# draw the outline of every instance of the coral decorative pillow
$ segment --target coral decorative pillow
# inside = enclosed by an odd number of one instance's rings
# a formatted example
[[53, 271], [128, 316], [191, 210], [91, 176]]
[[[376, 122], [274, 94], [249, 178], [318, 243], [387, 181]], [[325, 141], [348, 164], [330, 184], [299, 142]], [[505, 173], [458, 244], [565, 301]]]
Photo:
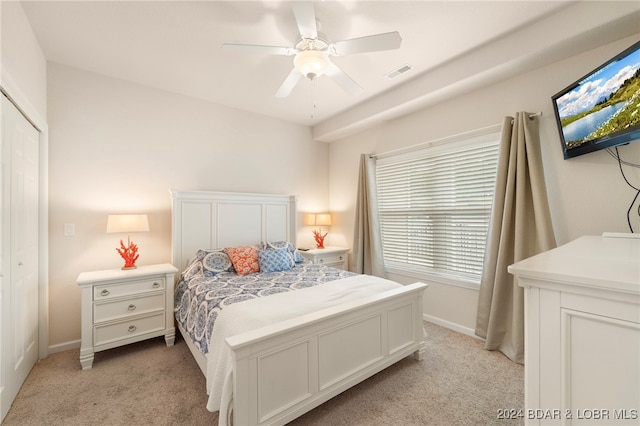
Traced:
[[238, 275], [245, 275], [258, 272], [260, 272], [258, 256], [258, 251], [256, 246], [240, 246], [238, 247], [229, 247], [225, 248], [225, 251], [229, 256], [235, 270]]

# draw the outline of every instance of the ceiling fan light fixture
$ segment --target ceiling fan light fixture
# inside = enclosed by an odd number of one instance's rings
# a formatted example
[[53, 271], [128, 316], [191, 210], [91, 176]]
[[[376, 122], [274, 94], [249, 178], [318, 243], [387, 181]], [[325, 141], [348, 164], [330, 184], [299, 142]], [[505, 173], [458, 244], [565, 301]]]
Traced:
[[327, 54], [321, 51], [315, 50], [304, 50], [299, 52], [298, 52], [294, 58], [294, 66], [304, 76], [312, 80], [316, 77], [323, 75], [327, 70], [331, 63]]

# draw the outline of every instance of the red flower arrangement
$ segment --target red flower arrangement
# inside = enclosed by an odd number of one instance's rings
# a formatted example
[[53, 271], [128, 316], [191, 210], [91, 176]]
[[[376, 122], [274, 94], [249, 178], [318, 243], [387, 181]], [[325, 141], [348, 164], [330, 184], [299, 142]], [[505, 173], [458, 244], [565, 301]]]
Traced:
[[316, 230], [313, 231], [315, 242], [316, 240], [316, 246], [319, 250], [320, 249], [324, 248], [324, 240], [327, 235], [327, 233], [323, 234]]
[[139, 257], [138, 250], [138, 246], [132, 242], [129, 241], [128, 247], [124, 245], [123, 241], [120, 239], [120, 248], [116, 248], [116, 250], [125, 261], [125, 265], [121, 269], [132, 269], [136, 268], [135, 263]]

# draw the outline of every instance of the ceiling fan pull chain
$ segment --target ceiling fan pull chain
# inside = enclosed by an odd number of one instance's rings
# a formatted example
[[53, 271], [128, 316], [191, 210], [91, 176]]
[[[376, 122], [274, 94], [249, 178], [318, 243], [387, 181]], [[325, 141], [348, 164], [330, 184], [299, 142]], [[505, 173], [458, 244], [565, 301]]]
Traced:
[[313, 79], [311, 80], [312, 86], [311, 90], [312, 92], [312, 109], [310, 117], [312, 119], [314, 119], [315, 111], [316, 107], [315, 92], [315, 85], [316, 87], [315, 79]]

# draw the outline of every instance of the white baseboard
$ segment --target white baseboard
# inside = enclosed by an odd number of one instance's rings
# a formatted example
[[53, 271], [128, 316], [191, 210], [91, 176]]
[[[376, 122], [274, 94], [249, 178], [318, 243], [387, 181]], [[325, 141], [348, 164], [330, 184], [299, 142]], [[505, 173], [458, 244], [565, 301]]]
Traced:
[[80, 348], [81, 344], [81, 340], [75, 340], [77, 341], [72, 341], [48, 346], [49, 354], [54, 353], [60, 352], [72, 349]]
[[425, 314], [423, 314], [423, 320], [427, 321], [443, 327], [480, 340], [484, 340], [475, 334], [475, 330], [467, 327], [462, 326], [456, 323], [455, 323]]

